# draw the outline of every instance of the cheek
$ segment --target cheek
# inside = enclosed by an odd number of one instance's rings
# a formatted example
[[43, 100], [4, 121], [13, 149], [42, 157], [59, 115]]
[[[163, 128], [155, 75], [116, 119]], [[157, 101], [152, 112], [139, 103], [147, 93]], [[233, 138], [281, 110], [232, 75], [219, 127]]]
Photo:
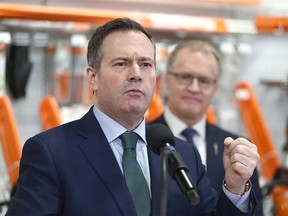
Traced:
[[156, 77], [154, 76], [148, 76], [150, 77], [145, 77], [144, 80], [146, 80], [144, 86], [148, 87], [149, 90], [150, 88], [152, 92], [154, 92], [156, 84]]
[[171, 83], [170, 83], [168, 87], [167, 85], [168, 96], [169, 94], [172, 98], [173, 96], [174, 101], [176, 98], [176, 101], [178, 97], [179, 99], [181, 94], [184, 90], [184, 88], [174, 83], [175, 84]]
[[116, 80], [110, 79], [101, 79], [100, 81], [99, 79], [98, 86], [100, 92], [101, 90], [101, 94], [105, 96], [103, 97], [114, 97], [114, 95], [120, 93], [120, 89], [118, 88], [119, 84], [119, 80], [115, 79]]
[[212, 92], [207, 92], [209, 93], [205, 93], [203, 97], [204, 97], [205, 104], [210, 104], [211, 101], [213, 97], [214, 93]]
[[148, 80], [150, 85], [153, 86], [157, 85], [156, 84], [156, 76], [155, 75], [151, 75], [147, 77], [146, 80]]

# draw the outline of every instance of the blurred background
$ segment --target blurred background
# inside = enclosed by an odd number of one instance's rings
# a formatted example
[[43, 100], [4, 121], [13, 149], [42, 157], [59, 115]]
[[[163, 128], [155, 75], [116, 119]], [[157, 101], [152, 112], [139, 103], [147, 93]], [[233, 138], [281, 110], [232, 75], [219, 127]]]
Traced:
[[11, 190], [17, 179], [19, 160], [24, 142], [32, 135], [65, 122], [78, 118], [88, 110], [91, 105], [91, 93], [85, 75], [87, 42], [94, 29], [109, 20], [119, 17], [127, 17], [137, 20], [150, 32], [156, 41], [157, 53], [157, 73], [160, 80], [156, 93], [160, 96], [155, 101], [156, 106], [148, 110], [151, 119], [158, 115], [162, 105], [161, 99], [165, 97], [165, 90], [160, 81], [162, 76], [165, 72], [165, 64], [170, 51], [177, 42], [186, 39], [199, 39], [208, 41], [218, 49], [222, 58], [222, 73], [218, 92], [211, 105], [215, 124], [250, 138], [258, 147], [261, 157], [259, 168], [264, 197], [264, 215], [288, 215], [287, 165], [288, 137], [288, 1], [280, 0], [154, 0], [6, 0], [0, 0], [0, 147], [0, 202], [4, 203], [0, 208], [0, 215], [4, 215], [10, 198]]

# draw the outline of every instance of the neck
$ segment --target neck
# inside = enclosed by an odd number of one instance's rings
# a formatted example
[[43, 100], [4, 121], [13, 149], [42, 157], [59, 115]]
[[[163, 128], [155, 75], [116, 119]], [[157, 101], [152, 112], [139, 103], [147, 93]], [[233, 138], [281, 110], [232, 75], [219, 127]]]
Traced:
[[202, 119], [203, 115], [199, 116], [190, 116], [192, 115], [187, 116], [179, 115], [176, 113], [174, 113], [171, 109], [172, 114], [174, 115], [183, 122], [186, 124], [184, 125], [188, 125], [186, 126], [191, 128], [196, 124]]
[[142, 114], [141, 117], [136, 117], [132, 114], [128, 114], [127, 117], [125, 117], [122, 115], [120, 119], [114, 119], [118, 122], [125, 127], [128, 131], [132, 131], [136, 129], [141, 123], [142, 122], [144, 117], [143, 116]]

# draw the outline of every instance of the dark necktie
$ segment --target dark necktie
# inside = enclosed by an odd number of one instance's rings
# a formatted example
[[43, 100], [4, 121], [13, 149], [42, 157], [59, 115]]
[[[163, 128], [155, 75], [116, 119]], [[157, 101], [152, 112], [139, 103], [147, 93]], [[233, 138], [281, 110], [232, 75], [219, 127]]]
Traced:
[[193, 136], [198, 133], [196, 131], [196, 130], [189, 128], [185, 128], [187, 129], [183, 130], [181, 134], [186, 138], [187, 142], [193, 145], [195, 145], [193, 140]]
[[138, 135], [133, 132], [125, 132], [120, 137], [124, 150], [122, 161], [123, 170], [124, 174], [125, 180], [132, 196], [134, 203], [138, 216], [150, 216], [150, 198], [148, 186], [140, 166], [139, 165], [136, 158], [136, 146], [138, 139]]

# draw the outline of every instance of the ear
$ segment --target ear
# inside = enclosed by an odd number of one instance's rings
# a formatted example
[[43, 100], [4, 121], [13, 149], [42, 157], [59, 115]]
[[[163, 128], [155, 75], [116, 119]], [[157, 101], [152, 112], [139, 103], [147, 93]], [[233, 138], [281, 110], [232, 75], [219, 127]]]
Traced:
[[89, 66], [86, 69], [86, 73], [88, 78], [89, 84], [93, 92], [95, 92], [98, 88], [98, 78], [96, 70]]

